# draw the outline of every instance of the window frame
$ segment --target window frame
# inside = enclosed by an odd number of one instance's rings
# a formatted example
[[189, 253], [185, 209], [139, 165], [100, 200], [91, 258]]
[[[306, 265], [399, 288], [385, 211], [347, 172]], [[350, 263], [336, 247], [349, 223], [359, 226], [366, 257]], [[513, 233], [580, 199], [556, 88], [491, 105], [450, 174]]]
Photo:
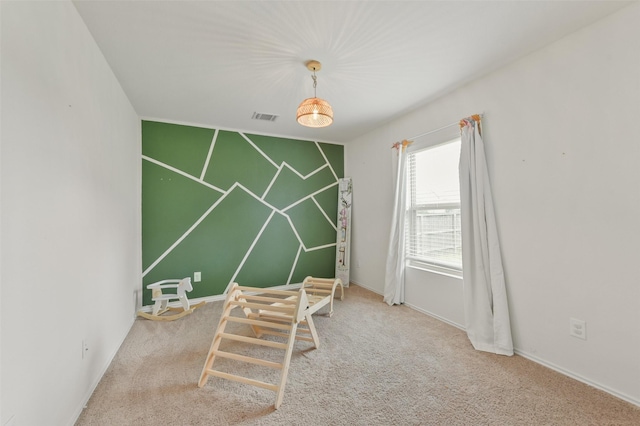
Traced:
[[[460, 266], [443, 261], [439, 261], [411, 255], [410, 244], [411, 237], [417, 238], [417, 233], [414, 231], [416, 226], [415, 220], [417, 216], [414, 212], [433, 210], [458, 210], [458, 215], [461, 215], [460, 206], [460, 202], [456, 203], [439, 203], [415, 204], [415, 190], [412, 179], [410, 162], [411, 156], [423, 151], [429, 150], [453, 143], [461, 143], [461, 139], [459, 133], [448, 136], [440, 137], [438, 142], [434, 141], [413, 145], [407, 150], [407, 162], [409, 163], [407, 169], [407, 203], [405, 211], [405, 256], [408, 266], [427, 271], [458, 278], [462, 278], [462, 258], [460, 258]], [[460, 234], [461, 239], [461, 226], [457, 230]], [[454, 225], [454, 233], [456, 229]]]

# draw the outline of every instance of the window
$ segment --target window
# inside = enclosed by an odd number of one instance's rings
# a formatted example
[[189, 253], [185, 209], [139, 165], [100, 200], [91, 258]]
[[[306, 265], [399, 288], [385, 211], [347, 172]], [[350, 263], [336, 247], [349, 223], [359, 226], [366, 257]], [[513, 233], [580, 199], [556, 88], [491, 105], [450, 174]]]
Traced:
[[406, 255], [411, 263], [445, 271], [462, 271], [461, 239], [460, 196], [458, 168], [461, 144], [460, 138], [443, 144], [413, 152], [408, 153], [408, 182], [406, 230]]

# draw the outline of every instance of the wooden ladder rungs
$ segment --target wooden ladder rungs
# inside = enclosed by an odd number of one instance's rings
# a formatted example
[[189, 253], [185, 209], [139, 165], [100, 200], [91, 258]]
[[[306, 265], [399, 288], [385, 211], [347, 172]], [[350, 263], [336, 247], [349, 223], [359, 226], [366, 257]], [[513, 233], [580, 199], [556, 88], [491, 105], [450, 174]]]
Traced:
[[253, 319], [258, 319], [267, 321], [271, 322], [272, 321], [277, 321], [282, 323], [291, 324], [292, 319], [292, 315], [284, 315], [276, 313], [270, 313], [266, 311], [263, 311], [259, 313], [252, 313], [247, 316]]
[[[265, 334], [275, 336], [288, 338], [289, 334], [279, 332], [271, 330], [261, 330], [262, 334]], [[313, 339], [309, 337], [302, 336], [296, 335], [294, 339], [299, 340], [313, 342]], [[299, 327], [298, 331], [303, 331]]]
[[[206, 384], [209, 376], [213, 376], [275, 391], [277, 395], [274, 406], [277, 410], [282, 402], [292, 351], [296, 340], [311, 342], [317, 349], [319, 341], [311, 315], [330, 302], [328, 287], [323, 286], [319, 289], [279, 290], [239, 286], [235, 282], [228, 291], [221, 317], [198, 384], [200, 388]], [[268, 383], [213, 369], [214, 360], [219, 357], [264, 366], [280, 370], [280, 381], [278, 385]], [[267, 360], [220, 350], [220, 346], [223, 339], [264, 346], [284, 350], [284, 358], [282, 363]], [[225, 333], [225, 328], [229, 322], [250, 325], [256, 337], [234, 334], [232, 331]], [[259, 339], [263, 334], [285, 338], [287, 342]], [[231, 316], [231, 312], [235, 307], [240, 307], [246, 318]], [[318, 291], [311, 299], [307, 291]], [[225, 348], [230, 351], [231, 347]]]
[[306, 288], [304, 289], [309, 291], [307, 292], [310, 294], [318, 293], [327, 294], [331, 294], [333, 290], [329, 289], [310, 288]]
[[217, 350], [213, 352], [215, 356], [236, 360], [263, 366], [278, 369], [282, 369], [283, 365], [282, 363], [279, 363], [265, 360], [237, 354]]
[[278, 391], [280, 386], [272, 384], [231, 374], [222, 372], [217, 370], [207, 369], [206, 372], [208, 375], [222, 378], [263, 388], [274, 391]]
[[220, 333], [217, 335], [221, 338], [238, 341], [265, 346], [281, 349], [287, 349], [287, 344], [259, 339], [260, 338], [255, 338], [225, 333]]
[[253, 295], [242, 294], [238, 299], [244, 299], [248, 301], [255, 301], [264, 302], [268, 304], [277, 303], [289, 305], [296, 305], [298, 300], [294, 299], [287, 298], [267, 297], [263, 296]]
[[268, 288], [247, 287], [245, 286], [236, 286], [235, 289], [243, 292], [243, 295], [246, 295], [245, 291], [254, 292], [260, 294], [272, 294], [286, 296], [290, 296], [296, 293], [289, 290], [280, 290]]
[[228, 304], [244, 307], [244, 308], [263, 309], [268, 308], [270, 311], [286, 313], [292, 313], [295, 309], [295, 305], [287, 306], [278, 306], [268, 305], [256, 303], [245, 302], [237, 300], [231, 300]]
[[265, 321], [236, 317], [231, 317], [231, 316], [227, 318], [227, 321], [246, 324], [262, 327], [276, 328], [284, 330], [291, 330], [292, 326], [290, 324]]

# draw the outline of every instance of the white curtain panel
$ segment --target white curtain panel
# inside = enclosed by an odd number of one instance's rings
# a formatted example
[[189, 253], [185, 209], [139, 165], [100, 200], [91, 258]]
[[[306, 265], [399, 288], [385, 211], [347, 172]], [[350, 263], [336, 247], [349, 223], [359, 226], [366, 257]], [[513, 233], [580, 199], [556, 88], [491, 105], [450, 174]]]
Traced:
[[390, 305], [404, 303], [405, 252], [406, 183], [406, 166], [407, 154], [403, 145], [397, 145], [397, 166], [392, 221], [386, 265], [384, 296], [384, 301]]
[[479, 129], [479, 123], [470, 118], [461, 121], [461, 153], [459, 170], [460, 176], [463, 281], [464, 285], [464, 303], [466, 330], [469, 338], [475, 349], [505, 355], [513, 355], [513, 347], [506, 290], [492, 197], [483, 143]]

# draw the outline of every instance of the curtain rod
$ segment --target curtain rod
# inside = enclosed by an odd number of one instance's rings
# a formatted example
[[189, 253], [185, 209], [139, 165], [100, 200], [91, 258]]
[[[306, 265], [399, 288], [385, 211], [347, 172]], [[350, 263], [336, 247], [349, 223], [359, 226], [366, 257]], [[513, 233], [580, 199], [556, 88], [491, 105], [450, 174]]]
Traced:
[[447, 125], [418, 135], [412, 137], [407, 139], [414, 139], [426, 136], [433, 133], [440, 131], [445, 129], [459, 124], [459, 120], [458, 122], [452, 123]]
[[[420, 134], [419, 135], [408, 138], [410, 140], [426, 136], [433, 133], [437, 132], [456, 125], [459, 125], [460, 121], [459, 119], [459, 121], [446, 125], [437, 129], [431, 130], [431, 131]], [[472, 116], [475, 120], [475, 116], [480, 117], [475, 121], [479, 121], [479, 119], [483, 117], [484, 113], [480, 114], [472, 115], [471, 118]]]

